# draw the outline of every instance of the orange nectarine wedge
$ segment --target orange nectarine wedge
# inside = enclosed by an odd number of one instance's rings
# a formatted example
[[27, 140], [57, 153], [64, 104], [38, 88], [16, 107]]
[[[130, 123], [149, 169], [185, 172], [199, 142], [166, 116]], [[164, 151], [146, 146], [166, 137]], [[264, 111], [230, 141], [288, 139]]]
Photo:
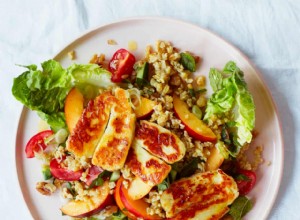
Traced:
[[107, 206], [112, 204], [113, 203], [113, 199], [111, 194], [110, 193], [110, 189], [108, 185], [108, 184], [107, 180], [102, 186], [98, 186], [97, 188], [89, 189], [98, 192], [93, 196], [89, 197], [88, 199], [83, 201], [79, 200], [72, 200], [66, 204], [61, 208], [62, 213], [72, 217], [82, 218], [90, 216], [95, 214], [103, 209]]
[[66, 121], [70, 134], [72, 131], [75, 127], [83, 111], [84, 99], [83, 95], [82, 95], [78, 89], [74, 88], [69, 92], [69, 93], [66, 98], [65, 102], [64, 111], [66, 119]]
[[188, 107], [186, 103], [179, 98], [178, 96], [174, 95], [173, 100], [174, 110], [176, 115], [182, 122], [185, 126], [185, 130], [189, 133], [189, 135], [196, 139], [203, 141], [209, 141], [214, 142], [217, 138], [213, 131], [201, 120], [196, 117], [192, 112], [190, 112]]
[[163, 219], [156, 215], [151, 215], [147, 214], [147, 209], [149, 206], [149, 204], [148, 203], [143, 200], [145, 199], [133, 200], [131, 199], [128, 194], [128, 190], [126, 189], [122, 183], [123, 180], [121, 179], [118, 180], [121, 182], [119, 186], [119, 197], [121, 202], [124, 206], [126, 211], [123, 213], [126, 215], [130, 218], [135, 219], [141, 218], [143, 219], [154, 220]]
[[124, 179], [123, 177], [120, 177], [117, 182], [114, 193], [114, 198], [116, 203], [119, 208], [125, 215], [131, 219], [137, 219], [137, 217], [128, 211], [125, 207], [121, 200], [120, 193], [120, 189], [122, 185], [122, 183]]
[[[224, 158], [220, 151], [214, 146], [212, 147], [204, 150], [204, 154], [210, 154], [207, 156], [207, 160], [205, 165], [205, 169], [206, 171], [210, 171], [217, 170], [222, 164], [224, 160]], [[207, 151], [209, 152], [206, 152]]]
[[136, 200], [143, 198], [144, 196], [148, 194], [153, 187], [153, 186], [150, 185], [146, 183], [138, 177], [135, 177], [131, 182], [129, 187], [128, 188], [128, 194], [131, 199]]
[[153, 101], [149, 99], [142, 97], [141, 98], [141, 102], [139, 106], [134, 110], [137, 119], [144, 119], [150, 116], [153, 111], [153, 109], [156, 103]]

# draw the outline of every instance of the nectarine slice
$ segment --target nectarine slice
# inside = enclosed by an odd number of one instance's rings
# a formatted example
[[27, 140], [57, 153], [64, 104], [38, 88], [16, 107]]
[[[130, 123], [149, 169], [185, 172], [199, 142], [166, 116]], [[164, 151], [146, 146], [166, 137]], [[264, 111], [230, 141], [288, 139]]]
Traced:
[[185, 130], [187, 131], [189, 135], [198, 140], [203, 141], [207, 141], [214, 142], [217, 138], [213, 131], [201, 120], [196, 117], [192, 112], [190, 112], [188, 107], [186, 103], [179, 98], [178, 96], [174, 95], [173, 98], [173, 102], [175, 114], [182, 122], [185, 126]]
[[120, 191], [119, 190], [120, 196], [120, 198], [126, 209], [135, 216], [136, 216], [136, 220], [138, 218], [153, 220], [162, 219], [157, 215], [151, 215], [147, 214], [147, 209], [149, 206], [149, 204], [148, 203], [143, 200], [145, 199], [133, 200], [131, 199], [128, 194], [128, 190], [125, 188], [123, 184], [121, 184]]
[[65, 101], [64, 111], [67, 125], [70, 133], [72, 132], [76, 125], [83, 112], [84, 98], [83, 96], [78, 89], [74, 88], [68, 93], [68, 94]]
[[144, 196], [148, 194], [153, 187], [153, 186], [150, 185], [141, 180], [139, 177], [135, 177], [131, 182], [129, 187], [128, 190], [128, 194], [131, 199], [136, 200], [143, 198]]
[[[204, 154], [209, 154], [207, 158], [207, 160], [205, 166], [205, 170], [207, 171], [211, 171], [216, 170], [220, 167], [224, 160], [224, 158], [220, 151], [214, 146], [212, 147], [204, 150]], [[209, 152], [206, 152], [207, 151]]]
[[122, 185], [122, 183], [124, 179], [123, 177], [120, 177], [117, 182], [114, 193], [114, 198], [116, 203], [119, 208], [125, 215], [131, 219], [135, 220], [136, 218], [137, 220], [137, 217], [128, 211], [125, 207], [121, 200], [120, 193], [120, 189]]
[[107, 206], [113, 204], [113, 199], [111, 194], [110, 196], [110, 189], [108, 185], [108, 181], [105, 181], [103, 185], [96, 188], [91, 189], [91, 190], [96, 191], [95, 195], [90, 197], [86, 200], [82, 201], [81, 200], [75, 201], [77, 200], [72, 200], [66, 204], [61, 208], [61, 211], [65, 214], [72, 217], [82, 218], [90, 216], [96, 214]]
[[149, 99], [142, 97], [141, 98], [141, 102], [139, 106], [135, 108], [134, 112], [135, 112], [137, 120], [138, 119], [145, 119], [151, 115], [153, 111], [153, 109], [156, 104], [155, 102]]

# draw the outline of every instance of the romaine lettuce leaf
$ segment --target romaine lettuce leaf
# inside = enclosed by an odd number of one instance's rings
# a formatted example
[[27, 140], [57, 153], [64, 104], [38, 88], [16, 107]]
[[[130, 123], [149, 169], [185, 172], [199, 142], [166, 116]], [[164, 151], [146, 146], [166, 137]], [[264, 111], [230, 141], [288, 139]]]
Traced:
[[81, 88], [86, 96], [86, 97], [90, 98], [94, 97], [100, 86], [105, 88], [114, 84], [110, 81], [111, 73], [95, 64], [80, 65], [76, 64], [71, 65], [69, 68], [65, 69], [55, 60], [48, 60], [41, 64], [42, 69], [39, 71], [36, 65], [23, 66], [28, 69], [13, 80], [12, 94], [29, 109], [37, 111], [39, 116], [49, 124], [53, 130], [57, 131], [61, 128], [66, 128], [65, 116], [63, 111], [65, 99], [70, 90], [75, 86]]
[[209, 121], [213, 115], [217, 116], [222, 118], [225, 117], [229, 118], [235, 125], [230, 129], [233, 134], [233, 144], [236, 146], [231, 146], [229, 153], [233, 156], [237, 155], [241, 147], [246, 143], [250, 143], [252, 139], [252, 135], [251, 131], [254, 129], [255, 121], [255, 109], [254, 102], [252, 96], [248, 90], [246, 82], [245, 83], [243, 72], [238, 68], [234, 62], [230, 61], [225, 66], [222, 72], [220, 72], [215, 69], [211, 69], [209, 75], [210, 83], [212, 87], [214, 92], [207, 103], [207, 107], [205, 112], [204, 119], [205, 120]]
[[77, 87], [87, 100], [89, 100], [95, 98], [99, 93], [99, 88], [107, 88], [116, 85], [110, 80], [111, 78], [111, 73], [105, 69], [101, 68], [96, 64], [74, 64], [67, 68], [68, 73], [72, 76], [72, 77], [74, 81], [74, 85]]
[[234, 220], [241, 220], [244, 215], [245, 215], [252, 209], [253, 205], [252, 201], [247, 198], [248, 197], [243, 196], [239, 196], [233, 203], [230, 208], [229, 214], [231, 215]]
[[80, 84], [97, 86], [99, 88], [105, 88], [116, 85], [110, 80], [111, 78], [111, 73], [105, 69], [101, 68], [96, 64], [74, 64], [67, 68], [68, 73], [71, 74], [75, 84], [78, 85]]
[[70, 75], [63, 69], [59, 63], [53, 60], [49, 60], [42, 63], [42, 70], [37, 70], [37, 67], [35, 65], [25, 66], [28, 70], [21, 74], [21, 75], [14, 79], [13, 87], [12, 88], [12, 92], [16, 99], [32, 110], [36, 110], [49, 125], [55, 130], [60, 127], [65, 127], [65, 119], [63, 114], [58, 114], [63, 110], [65, 98], [69, 91], [72, 87]]

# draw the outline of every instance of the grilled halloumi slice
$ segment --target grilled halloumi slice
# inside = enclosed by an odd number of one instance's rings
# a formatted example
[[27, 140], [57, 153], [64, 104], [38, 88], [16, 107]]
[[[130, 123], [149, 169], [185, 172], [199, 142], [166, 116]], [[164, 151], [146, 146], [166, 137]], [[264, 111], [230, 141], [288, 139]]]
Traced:
[[89, 158], [93, 156], [94, 151], [104, 132], [107, 125], [109, 119], [110, 111], [112, 104], [117, 100], [110, 92], [105, 92], [89, 102], [87, 106], [84, 110], [80, 118], [68, 139], [66, 145], [67, 150], [73, 153], [78, 157], [85, 156]]
[[184, 178], [171, 184], [170, 188], [163, 192], [161, 199], [162, 208], [166, 211], [166, 217], [174, 219], [199, 219], [203, 220], [212, 219], [219, 219], [229, 210], [228, 206], [239, 196], [237, 185], [233, 178], [227, 175], [221, 170], [219, 170], [196, 174], [188, 178]]
[[174, 134], [170, 131], [154, 123], [146, 121], [141, 121], [140, 125], [136, 132], [136, 142], [145, 149], [155, 156], [160, 158], [166, 162], [172, 164], [180, 160], [184, 157], [186, 150], [184, 143]]
[[131, 182], [128, 189], [128, 195], [134, 200], [140, 199], [147, 195], [154, 186], [161, 183], [167, 176], [171, 170], [171, 166], [166, 163], [162, 160], [152, 155], [147, 151], [134, 139], [133, 143], [128, 156], [126, 164], [131, 171], [135, 176], [135, 177]]
[[166, 163], [162, 160], [156, 157], [151, 154], [146, 150], [140, 144], [135, 138], [128, 156], [126, 164], [134, 175], [138, 177], [144, 182], [151, 186], [154, 186], [160, 183], [166, 178], [168, 174], [171, 170], [171, 166]]
[[127, 91], [119, 88], [115, 89], [115, 97], [117, 100], [112, 107], [107, 127], [98, 145], [97, 146], [92, 159], [92, 164], [99, 166], [104, 169], [109, 171], [113, 171], [121, 169], [124, 165], [134, 136], [135, 128], [135, 124], [136, 118], [131, 107], [130, 101], [128, 97]]

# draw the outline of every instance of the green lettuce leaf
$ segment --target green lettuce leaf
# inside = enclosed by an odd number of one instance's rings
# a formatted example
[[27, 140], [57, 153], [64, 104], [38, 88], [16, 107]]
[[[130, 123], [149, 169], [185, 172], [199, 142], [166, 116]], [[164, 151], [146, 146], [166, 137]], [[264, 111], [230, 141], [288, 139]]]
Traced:
[[64, 101], [66, 96], [72, 87], [71, 78], [69, 74], [63, 69], [59, 63], [53, 60], [49, 60], [42, 63], [42, 70], [37, 70], [37, 66], [34, 65], [26, 66], [28, 70], [21, 74], [21, 75], [14, 79], [12, 90], [14, 97], [21, 102], [26, 106], [32, 110], [37, 111], [42, 118], [55, 130], [61, 127], [65, 127], [65, 120], [64, 115], [60, 113], [63, 109], [64, 105]]
[[214, 92], [208, 101], [207, 106], [204, 117], [204, 120], [209, 121], [213, 115], [223, 118], [224, 117], [228, 118], [235, 124], [230, 130], [233, 135], [233, 146], [229, 149], [229, 153], [233, 156], [237, 155], [241, 147], [246, 143], [250, 143], [252, 139], [252, 135], [251, 131], [254, 129], [255, 121], [255, 107], [254, 102], [252, 96], [248, 90], [246, 82], [245, 83], [243, 72], [238, 68], [234, 62], [230, 61], [225, 66], [222, 72], [220, 72], [215, 69], [211, 69], [209, 75], [210, 83], [212, 87]]
[[252, 209], [253, 205], [252, 201], [247, 198], [248, 197], [243, 196], [239, 196], [233, 203], [230, 208], [229, 214], [233, 217], [234, 220], [241, 220], [243, 216], [249, 212]]
[[95, 86], [99, 88], [107, 88], [116, 85], [110, 80], [111, 78], [111, 73], [105, 69], [101, 68], [96, 64], [72, 64], [67, 70], [68, 72], [72, 77], [76, 85], [84, 84], [85, 85], [91, 85]]
[[215, 92], [221, 89], [222, 87], [223, 76], [222, 75], [217, 69], [213, 68], [212, 69], [211, 67], [209, 76], [210, 84], [211, 86], [214, 92]]
[[74, 84], [80, 91], [83, 95], [84, 95], [85, 99], [89, 100], [95, 98], [99, 93], [99, 88], [106, 88], [116, 85], [110, 80], [111, 78], [111, 73], [105, 69], [101, 68], [96, 64], [74, 64], [67, 68], [68, 73], [71, 75], [73, 80], [74, 80]]
[[30, 109], [37, 111], [38, 115], [48, 123], [54, 131], [67, 127], [65, 120], [64, 111], [63, 113], [65, 99], [70, 90], [75, 86], [79, 88], [87, 98], [92, 98], [97, 95], [99, 87], [106, 88], [114, 84], [110, 81], [111, 73], [95, 64], [80, 65], [76, 64], [71, 65], [69, 68], [65, 69], [55, 60], [48, 60], [41, 64], [41, 70], [38, 70], [36, 65], [23, 66], [28, 69], [27, 70], [14, 79], [12, 90], [14, 97]]

